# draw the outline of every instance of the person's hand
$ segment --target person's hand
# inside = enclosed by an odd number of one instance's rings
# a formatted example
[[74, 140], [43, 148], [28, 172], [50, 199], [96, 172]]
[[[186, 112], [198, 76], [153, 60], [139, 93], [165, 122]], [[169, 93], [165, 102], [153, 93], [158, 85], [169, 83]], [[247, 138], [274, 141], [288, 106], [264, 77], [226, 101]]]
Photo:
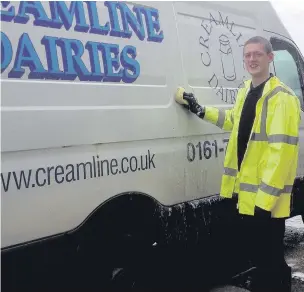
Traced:
[[184, 105], [184, 107], [191, 111], [193, 113], [197, 115], [202, 118], [204, 117], [205, 113], [205, 108], [198, 104], [197, 100], [192, 93], [188, 93], [184, 92], [183, 97], [183, 99], [187, 101], [188, 103], [188, 105]]
[[254, 216], [260, 219], [271, 219], [271, 212], [269, 211], [267, 211], [263, 209], [256, 206], [255, 207]]
[[184, 89], [180, 87], [179, 87], [175, 95], [175, 100], [185, 108], [195, 114], [201, 118], [203, 118], [205, 114], [205, 108], [198, 104], [197, 100], [192, 93], [186, 93]]
[[222, 202], [223, 206], [223, 213], [226, 214], [224, 215], [229, 217], [227, 218], [233, 218], [237, 216], [238, 215], [238, 211], [237, 207], [238, 201], [237, 197], [233, 196], [232, 198], [221, 197]]

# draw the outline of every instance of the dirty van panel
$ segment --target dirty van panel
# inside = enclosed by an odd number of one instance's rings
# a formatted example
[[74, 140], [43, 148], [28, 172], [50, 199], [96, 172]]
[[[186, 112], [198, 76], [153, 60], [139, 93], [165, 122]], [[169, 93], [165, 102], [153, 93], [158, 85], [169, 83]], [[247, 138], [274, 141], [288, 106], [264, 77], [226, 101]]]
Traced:
[[182, 57], [185, 77], [190, 88], [195, 92], [198, 99], [204, 105], [223, 104], [223, 106], [229, 106], [235, 102], [237, 90], [246, 76], [242, 58], [244, 42], [250, 37], [256, 34], [256, 25], [255, 20], [250, 14], [246, 13], [236, 7], [232, 9], [233, 5], [227, 4], [218, 5], [208, 2], [200, 2], [184, 3], [180, 2], [175, 4], [177, 16], [179, 40], [181, 44]]
[[[2, 128], [2, 150], [8, 151], [111, 142], [140, 140], [174, 136], [174, 119], [166, 119], [170, 111], [169, 105], [176, 87], [181, 83], [176, 34], [172, 6], [154, 2], [137, 3], [111, 2], [50, 2], [31, 4], [12, 2], [7, 4], [2, 8], [7, 12], [3, 18], [1, 32], [4, 45], [5, 61], [1, 75], [2, 81], [2, 92], [3, 122], [6, 126]], [[124, 132], [112, 131], [108, 127], [124, 123]], [[40, 18], [36, 20], [31, 12], [32, 8], [25, 5], [34, 5], [39, 12]], [[37, 141], [36, 134], [47, 128], [47, 135]], [[160, 132], [156, 120], [162, 123], [164, 131]], [[72, 134], [72, 129], [76, 129], [85, 135]], [[76, 15], [67, 13], [70, 8]]]

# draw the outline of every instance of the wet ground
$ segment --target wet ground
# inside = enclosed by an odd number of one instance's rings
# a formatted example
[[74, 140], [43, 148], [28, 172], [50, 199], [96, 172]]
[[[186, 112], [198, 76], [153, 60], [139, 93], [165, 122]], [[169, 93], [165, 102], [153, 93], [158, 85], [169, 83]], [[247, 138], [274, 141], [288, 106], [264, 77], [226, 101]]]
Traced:
[[[292, 292], [304, 292], [304, 225], [302, 220], [300, 216], [296, 216], [286, 221], [285, 245], [286, 251], [286, 260], [288, 264], [292, 269]], [[239, 287], [225, 286], [220, 287], [216, 287], [209, 292], [236, 292], [249, 291]]]
[[289, 219], [286, 223], [286, 235], [285, 239], [286, 249], [286, 260], [288, 264], [292, 269], [293, 285], [292, 292], [304, 292], [304, 225], [300, 216]]

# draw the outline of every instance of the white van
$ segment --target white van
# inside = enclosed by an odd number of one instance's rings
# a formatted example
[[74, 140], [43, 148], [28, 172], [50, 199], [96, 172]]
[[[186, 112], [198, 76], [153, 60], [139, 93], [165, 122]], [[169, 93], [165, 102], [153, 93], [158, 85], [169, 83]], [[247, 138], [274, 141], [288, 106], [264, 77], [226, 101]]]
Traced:
[[[296, 45], [268, 2], [88, 2], [39, 2], [24, 1], [20, 2], [3, 2], [1, 9], [1, 119], [2, 147], [1, 151], [2, 257], [16, 284], [17, 275], [29, 276], [28, 263], [41, 269], [55, 258], [67, 256], [70, 261], [85, 247], [95, 256], [98, 252], [109, 253], [99, 246], [141, 246], [142, 241], [151, 246], [159, 244], [160, 234], [170, 234], [170, 218], [176, 213], [185, 216], [185, 205], [203, 209], [204, 203], [217, 204], [225, 152], [229, 134], [187, 112], [174, 101], [174, 94], [179, 85], [195, 95], [201, 104], [227, 108], [234, 104], [238, 88], [248, 76], [244, 68], [242, 54], [244, 43], [250, 37], [260, 35], [269, 39], [275, 51], [275, 59], [271, 67], [272, 72], [296, 92], [304, 110], [304, 60]], [[304, 159], [304, 119], [302, 118], [300, 133], [300, 152], [295, 191], [299, 195], [303, 195]], [[304, 214], [303, 197], [294, 205], [293, 215]], [[178, 219], [174, 224], [181, 224]]]

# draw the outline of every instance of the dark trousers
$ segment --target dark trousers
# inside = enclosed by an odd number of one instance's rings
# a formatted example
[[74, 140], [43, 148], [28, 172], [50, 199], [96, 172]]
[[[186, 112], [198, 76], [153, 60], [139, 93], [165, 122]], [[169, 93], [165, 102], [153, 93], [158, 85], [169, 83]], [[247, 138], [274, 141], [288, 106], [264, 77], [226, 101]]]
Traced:
[[256, 268], [253, 275], [252, 287], [252, 291], [257, 292], [291, 292], [291, 269], [287, 264], [284, 257], [284, 244], [283, 242], [285, 230], [285, 219], [280, 219], [260, 218], [252, 216], [246, 216], [240, 215], [240, 231], [243, 239], [240, 243], [240, 250], [244, 255], [245, 257], [249, 255], [252, 265]]

